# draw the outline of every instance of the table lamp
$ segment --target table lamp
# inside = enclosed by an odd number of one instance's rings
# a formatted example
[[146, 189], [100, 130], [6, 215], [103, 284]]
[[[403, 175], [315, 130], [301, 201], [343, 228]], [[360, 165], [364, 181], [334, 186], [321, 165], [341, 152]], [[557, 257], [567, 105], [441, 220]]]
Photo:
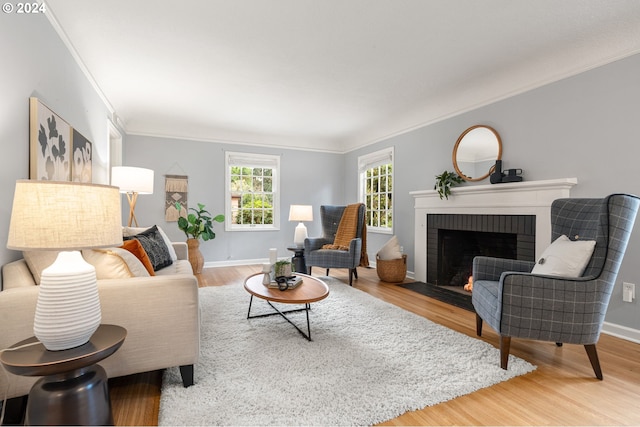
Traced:
[[7, 243], [7, 248], [24, 251], [60, 251], [54, 263], [42, 271], [34, 321], [34, 335], [49, 350], [63, 350], [79, 346], [87, 342], [101, 322], [101, 312], [95, 268], [84, 260], [79, 250], [123, 245], [120, 196], [118, 188], [106, 185], [32, 180], [17, 180], [15, 190]]
[[129, 214], [128, 227], [135, 221], [135, 226], [138, 227], [137, 219], [135, 216], [135, 207], [138, 194], [153, 194], [154, 174], [154, 170], [136, 167], [118, 166], [112, 168], [111, 185], [119, 187], [121, 193], [126, 193], [129, 204]]
[[312, 205], [290, 205], [289, 221], [299, 221], [299, 223], [295, 229], [294, 240], [294, 244], [298, 247], [304, 247], [304, 242], [307, 237], [307, 231], [306, 227], [303, 223], [303, 221], [313, 221]]

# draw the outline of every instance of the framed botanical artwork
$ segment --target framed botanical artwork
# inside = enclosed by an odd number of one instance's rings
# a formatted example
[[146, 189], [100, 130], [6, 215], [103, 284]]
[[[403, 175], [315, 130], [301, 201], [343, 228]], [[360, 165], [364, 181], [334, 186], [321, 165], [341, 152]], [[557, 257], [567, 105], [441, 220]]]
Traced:
[[71, 174], [71, 180], [75, 182], [88, 183], [92, 183], [92, 143], [81, 134], [74, 128], [72, 131], [72, 152], [71, 157], [72, 161]]
[[71, 155], [70, 151], [71, 133], [71, 126], [38, 99], [31, 96], [30, 101], [30, 179], [38, 180], [71, 181]]

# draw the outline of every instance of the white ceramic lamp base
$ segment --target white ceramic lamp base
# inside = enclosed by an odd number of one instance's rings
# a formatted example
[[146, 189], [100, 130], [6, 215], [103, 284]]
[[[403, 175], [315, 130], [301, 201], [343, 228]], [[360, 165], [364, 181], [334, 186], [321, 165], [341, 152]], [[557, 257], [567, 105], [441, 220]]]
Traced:
[[298, 247], [303, 247], [305, 239], [308, 237], [307, 230], [306, 226], [301, 222], [296, 226], [295, 230], [294, 239], [294, 244]]
[[55, 262], [42, 272], [34, 322], [34, 334], [43, 345], [49, 350], [63, 350], [76, 347], [86, 343], [97, 329], [101, 321], [101, 311], [95, 269], [92, 265], [86, 262], [79, 251], [60, 252]]

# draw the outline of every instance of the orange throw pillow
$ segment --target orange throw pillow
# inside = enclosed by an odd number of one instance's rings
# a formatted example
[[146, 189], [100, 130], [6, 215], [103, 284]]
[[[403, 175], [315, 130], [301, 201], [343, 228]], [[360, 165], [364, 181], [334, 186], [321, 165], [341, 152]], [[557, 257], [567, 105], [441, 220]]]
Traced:
[[141, 261], [144, 266], [151, 276], [154, 276], [155, 274], [152, 264], [148, 255], [144, 249], [142, 245], [138, 240], [133, 239], [124, 241], [124, 244], [120, 247], [125, 249], [133, 254], [137, 258]]

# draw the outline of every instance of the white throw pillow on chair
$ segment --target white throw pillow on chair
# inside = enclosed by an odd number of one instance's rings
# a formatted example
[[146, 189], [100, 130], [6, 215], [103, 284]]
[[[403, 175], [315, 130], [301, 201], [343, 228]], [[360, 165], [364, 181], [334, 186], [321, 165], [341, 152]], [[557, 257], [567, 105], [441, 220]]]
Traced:
[[553, 242], [543, 253], [530, 273], [535, 274], [566, 277], [576, 278], [581, 277], [593, 253], [596, 241], [590, 240], [581, 240], [573, 241], [563, 234]]

